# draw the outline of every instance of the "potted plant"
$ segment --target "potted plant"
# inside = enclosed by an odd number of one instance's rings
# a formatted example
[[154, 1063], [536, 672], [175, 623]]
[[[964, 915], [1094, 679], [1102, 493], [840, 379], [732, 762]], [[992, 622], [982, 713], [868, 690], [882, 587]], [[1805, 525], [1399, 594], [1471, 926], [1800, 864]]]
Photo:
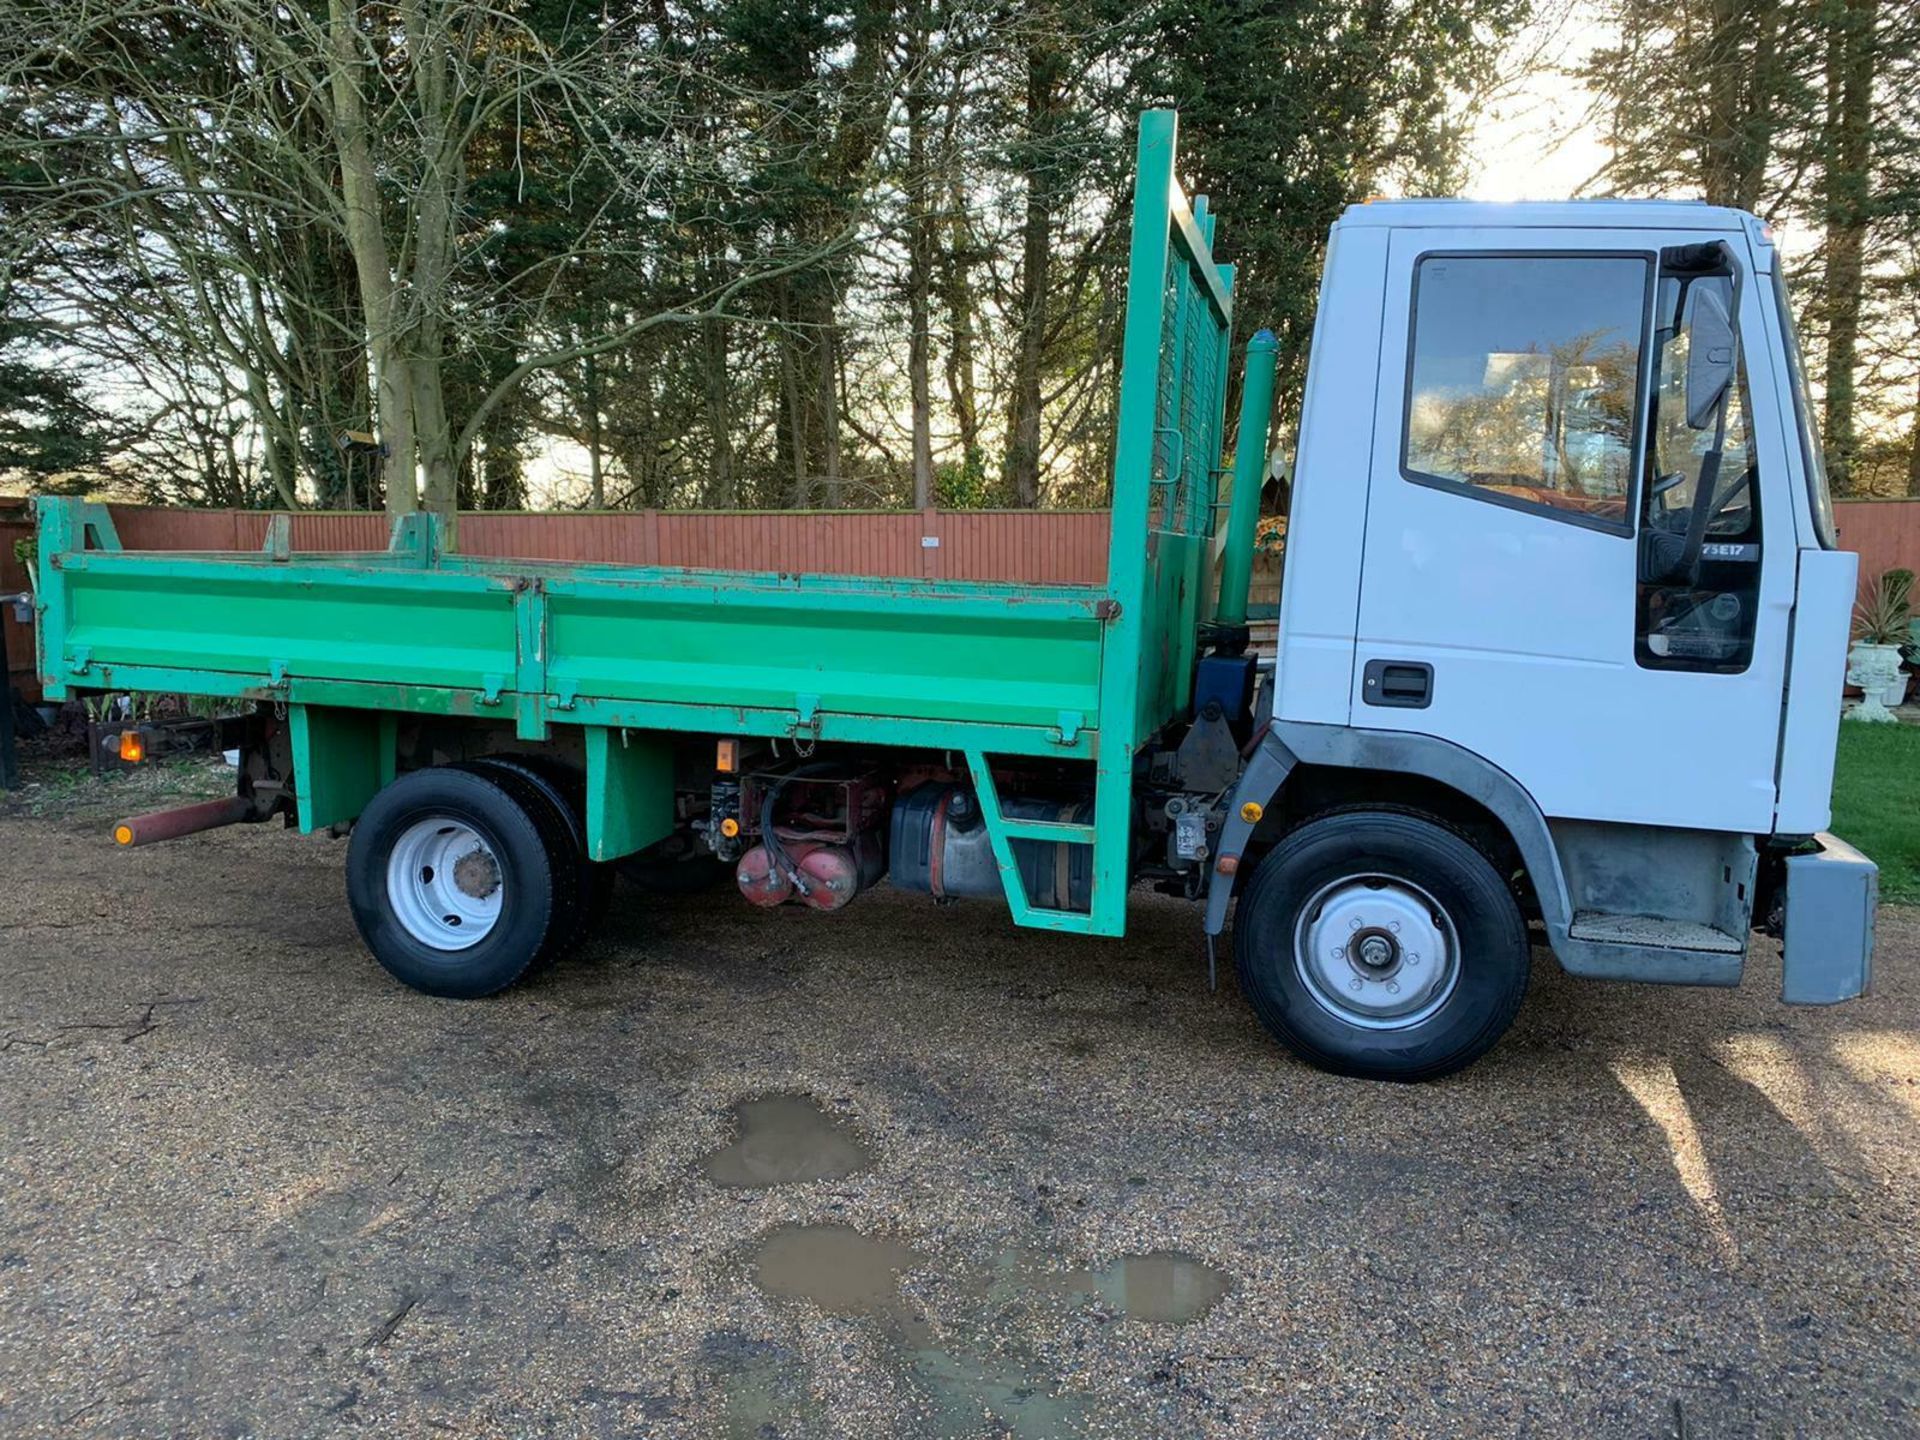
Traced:
[[1888, 570], [1871, 583], [1855, 611], [1855, 640], [1850, 649], [1846, 680], [1863, 691], [1863, 699], [1847, 712], [1851, 719], [1884, 722], [1896, 719], [1888, 707], [1902, 702], [1908, 677], [1901, 667], [1901, 648], [1908, 640], [1913, 572], [1905, 570]]

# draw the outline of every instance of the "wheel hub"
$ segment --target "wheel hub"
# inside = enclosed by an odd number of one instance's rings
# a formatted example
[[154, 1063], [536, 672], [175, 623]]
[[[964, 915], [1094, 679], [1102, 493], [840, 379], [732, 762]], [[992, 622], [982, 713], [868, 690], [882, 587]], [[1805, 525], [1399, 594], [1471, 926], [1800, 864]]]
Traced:
[[1294, 943], [1296, 971], [1319, 1006], [1346, 1023], [1370, 1029], [1406, 1029], [1430, 1017], [1449, 997], [1458, 978], [1459, 948], [1455, 928], [1442, 909], [1424, 889], [1396, 876], [1359, 875], [1324, 885], [1301, 910]]
[[497, 891], [501, 882], [500, 866], [491, 853], [482, 846], [477, 846], [457, 859], [453, 871], [454, 884], [461, 893], [471, 898], [485, 900]]
[[1348, 942], [1349, 957], [1363, 974], [1379, 978], [1397, 969], [1400, 957], [1399, 947], [1389, 932], [1377, 929], [1363, 929]]
[[487, 838], [461, 817], [449, 815], [424, 818], [407, 827], [395, 842], [387, 867], [387, 891], [392, 914], [404, 931], [415, 940], [438, 951], [459, 951], [473, 947], [492, 933], [502, 914], [506, 886], [503, 867]]

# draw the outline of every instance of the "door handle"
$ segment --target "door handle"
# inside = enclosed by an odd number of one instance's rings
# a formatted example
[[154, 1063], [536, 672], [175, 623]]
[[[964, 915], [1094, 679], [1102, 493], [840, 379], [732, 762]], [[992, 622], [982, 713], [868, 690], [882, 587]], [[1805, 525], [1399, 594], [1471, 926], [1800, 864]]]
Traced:
[[1429, 663], [1391, 660], [1372, 660], [1366, 664], [1363, 674], [1363, 699], [1368, 705], [1405, 708], [1425, 708], [1431, 703], [1433, 684], [1433, 667]]

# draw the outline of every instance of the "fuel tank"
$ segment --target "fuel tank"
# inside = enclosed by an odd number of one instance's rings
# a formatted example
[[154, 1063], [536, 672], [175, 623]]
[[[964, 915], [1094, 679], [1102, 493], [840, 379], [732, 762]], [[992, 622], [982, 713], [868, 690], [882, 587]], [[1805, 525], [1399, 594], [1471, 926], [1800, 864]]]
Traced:
[[[1002, 897], [1005, 889], [982, 814], [970, 788], [937, 781], [923, 784], [897, 800], [891, 813], [889, 878], [895, 887], [946, 897]], [[1092, 891], [1093, 861], [1091, 846], [1039, 840], [1014, 839], [1011, 843], [1029, 903], [1039, 908], [1087, 910]], [[1058, 801], [1002, 798], [1003, 813], [1009, 818], [1087, 824], [1094, 810], [1091, 800]]]

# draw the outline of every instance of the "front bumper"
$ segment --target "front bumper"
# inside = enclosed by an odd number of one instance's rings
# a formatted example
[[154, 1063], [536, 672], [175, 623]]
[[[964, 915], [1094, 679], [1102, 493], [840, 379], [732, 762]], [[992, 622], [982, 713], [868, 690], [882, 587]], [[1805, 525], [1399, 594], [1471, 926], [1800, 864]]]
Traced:
[[1878, 891], [1878, 866], [1847, 843], [1828, 833], [1814, 837], [1819, 849], [1787, 857], [1782, 1000], [1788, 1003], [1825, 1005], [1855, 998], [1867, 992], [1871, 979]]

